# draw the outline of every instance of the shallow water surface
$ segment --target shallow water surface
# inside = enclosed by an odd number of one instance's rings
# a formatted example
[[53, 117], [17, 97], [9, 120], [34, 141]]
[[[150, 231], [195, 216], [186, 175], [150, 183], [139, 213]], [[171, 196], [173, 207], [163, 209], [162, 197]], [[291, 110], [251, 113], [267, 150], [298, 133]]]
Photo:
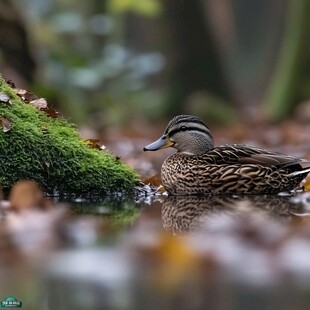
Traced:
[[[309, 196], [307, 192], [295, 197], [285, 195], [275, 196], [252, 196], [244, 197], [234, 196], [210, 197], [192, 196], [180, 197], [157, 195], [133, 199], [117, 197], [100, 201], [87, 201], [80, 199], [55, 207], [64, 210], [65, 216], [51, 224], [45, 225], [44, 234], [42, 228], [27, 227], [27, 221], [23, 220], [24, 227], [13, 230], [7, 240], [1, 244], [0, 287], [3, 296], [14, 296], [22, 301], [25, 309], [204, 309], [284, 309], [305, 309], [310, 307], [308, 299], [310, 279], [310, 241]], [[32, 235], [48, 235], [43, 241]], [[40, 214], [39, 221], [46, 221]], [[54, 215], [46, 215], [49, 219]], [[32, 219], [38, 216], [34, 213]]]

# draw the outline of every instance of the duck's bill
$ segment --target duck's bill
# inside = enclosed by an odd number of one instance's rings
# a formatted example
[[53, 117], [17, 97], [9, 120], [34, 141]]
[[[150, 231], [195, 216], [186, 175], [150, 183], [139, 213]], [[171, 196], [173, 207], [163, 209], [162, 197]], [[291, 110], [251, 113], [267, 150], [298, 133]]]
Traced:
[[161, 149], [167, 148], [173, 146], [174, 144], [175, 143], [168, 138], [170, 137], [164, 136], [163, 136], [154, 142], [144, 147], [143, 151], [155, 151]]

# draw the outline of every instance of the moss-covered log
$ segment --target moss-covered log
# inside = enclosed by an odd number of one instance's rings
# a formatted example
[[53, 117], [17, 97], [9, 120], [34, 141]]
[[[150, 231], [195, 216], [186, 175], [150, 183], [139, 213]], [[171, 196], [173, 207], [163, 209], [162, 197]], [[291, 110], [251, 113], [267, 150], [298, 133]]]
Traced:
[[80, 137], [74, 125], [70, 124], [63, 118], [52, 118], [30, 103], [26, 103], [16, 94], [16, 90], [9, 85], [0, 76], [0, 123], [2, 127], [0, 133], [0, 186], [4, 189], [9, 189], [16, 181], [28, 179], [34, 180], [39, 183], [43, 190], [50, 194], [90, 194], [94, 193], [102, 195], [117, 191], [131, 191], [137, 182], [138, 177], [136, 173], [108, 152], [90, 148]]

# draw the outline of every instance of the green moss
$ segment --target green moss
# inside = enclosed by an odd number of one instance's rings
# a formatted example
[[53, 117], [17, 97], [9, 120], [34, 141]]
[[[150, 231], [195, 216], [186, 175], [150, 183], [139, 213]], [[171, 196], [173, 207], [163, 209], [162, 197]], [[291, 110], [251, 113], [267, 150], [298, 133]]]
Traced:
[[[129, 199], [123, 199], [120, 197], [109, 197], [108, 199], [100, 200], [96, 200], [92, 201], [88, 200], [81, 202], [71, 202], [71, 207], [72, 211], [76, 214], [83, 215], [93, 215], [97, 217], [99, 216], [106, 219], [106, 223], [109, 228], [110, 237], [116, 233], [123, 232], [126, 228], [131, 226], [137, 219], [140, 215], [141, 209], [133, 200]], [[103, 237], [104, 241], [107, 236], [106, 234]], [[103, 207], [104, 211], [101, 210]]]
[[79, 195], [88, 193], [105, 194], [117, 191], [131, 191], [136, 184], [138, 177], [134, 171], [118, 160], [110, 153], [90, 148], [80, 137], [75, 127], [62, 118], [51, 118], [41, 111], [29, 104], [25, 104], [15, 93], [13, 89], [0, 77], [0, 92], [6, 93], [11, 99], [11, 106], [0, 102], [0, 117], [7, 119], [12, 123], [12, 129], [6, 132], [0, 131], [0, 184], [4, 189], [8, 189], [17, 181], [23, 179], [31, 179], [37, 181], [45, 191], [52, 194], [56, 192]]

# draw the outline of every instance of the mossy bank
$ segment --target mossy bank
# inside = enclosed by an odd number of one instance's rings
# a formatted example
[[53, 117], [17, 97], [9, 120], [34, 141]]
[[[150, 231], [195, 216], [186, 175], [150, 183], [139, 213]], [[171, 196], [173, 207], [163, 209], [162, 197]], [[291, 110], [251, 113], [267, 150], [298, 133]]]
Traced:
[[17, 95], [17, 91], [3, 80], [0, 75], [0, 118], [2, 126], [0, 133], [0, 186], [5, 190], [9, 190], [14, 183], [20, 180], [34, 180], [39, 183], [43, 190], [50, 194], [72, 194], [76, 195], [87, 194], [96, 194], [105, 195], [115, 192], [132, 191], [138, 180], [137, 174], [114, 156], [108, 152], [90, 148], [80, 137], [74, 125], [70, 124], [63, 118], [54, 118], [31, 104], [27, 104]]

